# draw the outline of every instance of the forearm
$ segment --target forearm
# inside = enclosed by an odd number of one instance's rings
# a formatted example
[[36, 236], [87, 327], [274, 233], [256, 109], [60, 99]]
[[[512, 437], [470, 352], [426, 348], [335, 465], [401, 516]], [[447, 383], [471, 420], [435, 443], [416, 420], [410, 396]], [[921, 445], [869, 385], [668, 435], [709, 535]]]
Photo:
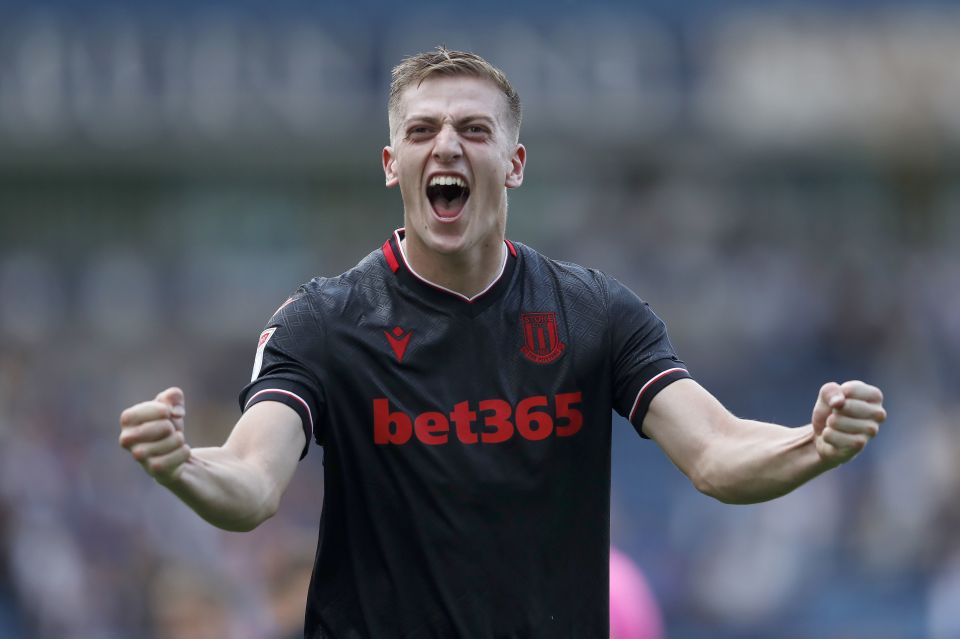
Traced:
[[728, 432], [712, 440], [710, 445], [704, 448], [691, 478], [700, 491], [726, 503], [739, 504], [759, 503], [784, 495], [834, 466], [824, 462], [816, 450], [813, 430], [810, 425], [794, 428], [734, 418], [726, 428], [737, 432]]
[[189, 459], [178, 469], [175, 478], [161, 483], [208, 522], [222, 529], [233, 531], [250, 531], [274, 514], [279, 506], [280, 490], [270, 479], [268, 475], [252, 463], [242, 460], [224, 447], [192, 448]]

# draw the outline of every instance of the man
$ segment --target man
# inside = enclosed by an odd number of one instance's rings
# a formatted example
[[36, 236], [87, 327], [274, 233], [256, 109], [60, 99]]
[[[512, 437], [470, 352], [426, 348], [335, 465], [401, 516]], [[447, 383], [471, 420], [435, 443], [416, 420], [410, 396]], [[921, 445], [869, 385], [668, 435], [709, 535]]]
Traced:
[[311, 436], [324, 447], [325, 493], [319, 545], [307, 602], [306, 637], [607, 637], [611, 408], [628, 418], [641, 435], [655, 440], [698, 489], [728, 503], [758, 502], [783, 495], [815, 476], [854, 457], [875, 434], [885, 417], [880, 390], [859, 381], [822, 386], [809, 426], [794, 429], [738, 419], [693, 380], [675, 354], [662, 322], [633, 293], [603, 273], [553, 261], [506, 239], [507, 189], [521, 186], [527, 156], [519, 138], [520, 100], [503, 74], [475, 55], [441, 49], [406, 59], [394, 71], [389, 107], [390, 143], [381, 154], [387, 186], [401, 188], [405, 226], [346, 274], [309, 281], [279, 308], [260, 337], [251, 384], [240, 393], [244, 412], [224, 446], [191, 450], [183, 438], [184, 395], [174, 387], [122, 413], [120, 441], [152, 476], [208, 521], [227, 530], [250, 530], [273, 515]]

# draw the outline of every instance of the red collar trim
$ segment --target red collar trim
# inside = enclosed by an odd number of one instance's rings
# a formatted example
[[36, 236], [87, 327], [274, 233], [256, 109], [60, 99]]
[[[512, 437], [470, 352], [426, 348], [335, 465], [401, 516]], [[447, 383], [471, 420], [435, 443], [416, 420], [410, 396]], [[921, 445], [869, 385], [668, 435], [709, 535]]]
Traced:
[[[405, 229], [401, 227], [395, 230], [393, 236], [386, 241], [382, 247], [382, 251], [389, 267], [395, 275], [400, 268], [400, 260], [402, 260], [406, 271], [416, 279], [434, 289], [448, 294], [470, 303], [482, 297], [491, 290], [502, 278], [507, 269], [507, 261], [505, 260], [500, 272], [494, 280], [482, 291], [472, 297], [467, 297], [457, 292], [433, 283], [416, 273], [407, 262], [400, 245]], [[511, 241], [504, 239], [509, 255], [517, 258], [517, 250]], [[397, 250], [395, 252], [390, 239], [396, 239]], [[396, 253], [399, 252], [399, 260]]]
[[392, 272], [395, 273], [400, 269], [400, 265], [394, 252], [390, 242], [389, 237], [383, 245], [382, 250], [389, 266]]

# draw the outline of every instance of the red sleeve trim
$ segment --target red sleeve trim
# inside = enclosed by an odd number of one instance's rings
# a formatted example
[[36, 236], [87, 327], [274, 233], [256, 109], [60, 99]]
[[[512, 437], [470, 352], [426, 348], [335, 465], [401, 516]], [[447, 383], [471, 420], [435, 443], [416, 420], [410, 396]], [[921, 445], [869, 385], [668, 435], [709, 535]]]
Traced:
[[399, 270], [400, 266], [395, 254], [390, 243], [389, 238], [384, 244], [382, 248], [385, 258], [393, 273], [395, 273]]
[[642, 396], [649, 387], [657, 381], [668, 375], [679, 372], [687, 373], [686, 369], [680, 367], [676, 367], [660, 372], [649, 380], [641, 387], [633, 404], [629, 417], [629, 421], [632, 423], [636, 413], [637, 409], [640, 404]]
[[[301, 397], [287, 390], [273, 388], [260, 390], [249, 398], [244, 407], [245, 412], [258, 396], [265, 394], [280, 394], [291, 398], [299, 402], [305, 408], [308, 419], [310, 431], [313, 431], [314, 424], [309, 404]], [[307, 441], [308, 445], [310, 437], [308, 435]]]

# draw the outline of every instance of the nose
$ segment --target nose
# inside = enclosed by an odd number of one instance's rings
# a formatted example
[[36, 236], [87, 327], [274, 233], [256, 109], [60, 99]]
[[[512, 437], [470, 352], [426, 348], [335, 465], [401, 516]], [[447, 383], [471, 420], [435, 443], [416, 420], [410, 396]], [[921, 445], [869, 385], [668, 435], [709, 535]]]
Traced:
[[453, 127], [449, 125], [445, 125], [440, 130], [434, 140], [433, 156], [439, 162], [444, 163], [448, 163], [460, 158], [462, 154], [459, 137]]

